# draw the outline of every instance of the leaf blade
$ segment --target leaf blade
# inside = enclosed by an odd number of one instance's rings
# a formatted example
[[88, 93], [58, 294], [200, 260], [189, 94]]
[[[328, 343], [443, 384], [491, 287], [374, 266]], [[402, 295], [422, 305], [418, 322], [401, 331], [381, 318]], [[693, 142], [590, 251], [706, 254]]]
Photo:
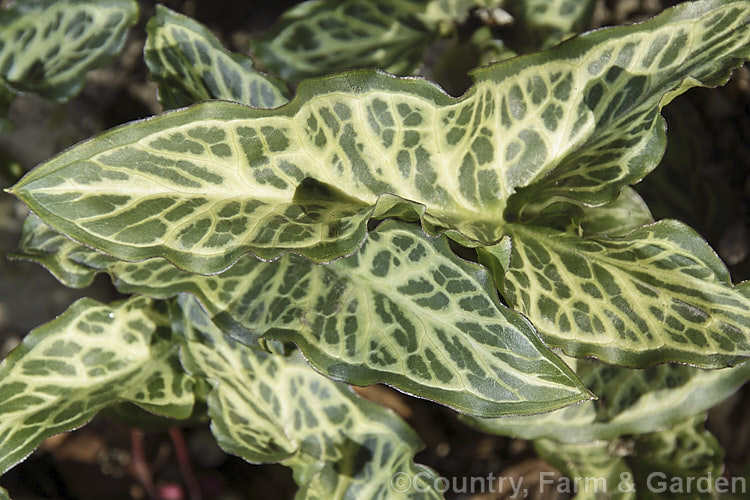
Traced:
[[174, 418], [189, 417], [193, 404], [192, 379], [181, 372], [177, 355], [177, 345], [162, 330], [169, 325], [169, 319], [147, 299], [136, 298], [112, 307], [87, 299], [77, 301], [60, 317], [30, 332], [21, 344], [0, 364], [0, 390], [4, 395], [0, 409], [2, 433], [0, 444], [0, 470], [4, 472], [26, 457], [46, 437], [82, 426], [106, 405], [121, 401], [130, 401], [151, 412]]
[[0, 11], [0, 25], [4, 29], [0, 49], [1, 76], [16, 91], [34, 92], [48, 99], [63, 101], [79, 92], [83, 85], [85, 73], [110, 61], [123, 47], [128, 27], [137, 21], [138, 7], [133, 0], [107, 0], [95, 2], [80, 0], [55, 1], [49, 0], [18, 1], [10, 10]]
[[144, 56], [151, 78], [159, 84], [159, 100], [168, 109], [186, 106], [202, 100], [219, 99], [234, 101], [258, 108], [275, 108], [288, 102], [288, 90], [283, 82], [262, 73], [255, 69], [252, 59], [243, 55], [229, 53], [206, 27], [188, 17], [175, 12], [161, 5], [156, 6], [156, 15], [149, 20]]
[[[214, 388], [208, 399], [213, 432], [222, 448], [251, 462], [279, 462], [294, 469], [295, 480], [301, 487], [298, 498], [341, 498], [348, 496], [371, 498], [391, 492], [391, 476], [400, 473], [421, 479], [422, 492], [409, 491], [409, 498], [443, 498], [429, 483], [436, 476], [430, 469], [413, 463], [413, 455], [422, 445], [414, 432], [390, 411], [359, 398], [345, 385], [324, 378], [308, 367], [298, 355], [271, 354], [233, 341], [214, 325], [195, 299], [182, 296], [178, 300], [184, 316], [179, 316], [175, 327], [184, 337], [182, 360], [187, 370], [195, 376], [206, 377]], [[364, 454], [370, 458], [372, 467], [357, 467], [356, 462]]]
[[[732, 15], [748, 6], [740, 0], [719, 5], [709, 0], [676, 7], [641, 25], [598, 31], [569, 41], [546, 53], [517, 58], [476, 72], [476, 84], [460, 99], [453, 99], [426, 81], [397, 79], [374, 71], [360, 70], [302, 83], [291, 103], [273, 110], [255, 110], [225, 103], [208, 103], [111, 131], [48, 162], [27, 175], [11, 190], [56, 229], [125, 261], [161, 256], [194, 273], [220, 272], [247, 251], [270, 260], [289, 250], [320, 262], [352, 254], [362, 242], [367, 218], [377, 215], [383, 197], [399, 197], [411, 203], [422, 218], [425, 229], [432, 234], [448, 230], [485, 245], [497, 243], [504, 234], [503, 217], [512, 219], [522, 214], [526, 195], [572, 197], [596, 206], [615, 198], [623, 184], [637, 181], [653, 167], [664, 143], [656, 111], [665, 94], [697, 83], [716, 84], [750, 52], [747, 30], [735, 29], [750, 18]], [[722, 41], [714, 51], [679, 52], [675, 65], [689, 56], [697, 61], [672, 75], [673, 64], [660, 69], [651, 80], [639, 74], [630, 89], [635, 105], [620, 92], [600, 101], [570, 91], [575, 86], [604, 86], [609, 70], [599, 58], [614, 46], [657, 41], [676, 19], [684, 30], [715, 19], [732, 19], [710, 32], [707, 42]], [[305, 179], [341, 189], [350, 199], [329, 204], [295, 201], [296, 190]], [[604, 151], [616, 151], [630, 158], [613, 172]], [[625, 132], [617, 127], [636, 116], [649, 127]], [[621, 103], [618, 114], [592, 113], [614, 99]], [[653, 92], [635, 92], [633, 85], [649, 82], [655, 85]], [[627, 79], [626, 71], [615, 74], [616, 89]], [[622, 149], [623, 134], [632, 132], [632, 144]], [[233, 202], [252, 213], [237, 215]], [[134, 229], [126, 225], [131, 220], [144, 221]], [[66, 183], [68, 179], [80, 180], [75, 189]], [[636, 67], [644, 61], [629, 58]]]

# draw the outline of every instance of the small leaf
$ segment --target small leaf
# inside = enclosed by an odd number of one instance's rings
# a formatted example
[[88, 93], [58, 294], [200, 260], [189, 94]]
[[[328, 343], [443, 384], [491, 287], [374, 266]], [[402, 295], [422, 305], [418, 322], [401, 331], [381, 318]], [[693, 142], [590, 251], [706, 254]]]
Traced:
[[105, 264], [101, 269], [111, 273], [119, 290], [166, 298], [185, 291], [197, 296], [221, 326], [241, 339], [249, 332], [263, 334], [269, 338], [288, 339], [297, 343], [309, 362], [325, 375], [361, 386], [381, 382], [420, 397], [429, 398], [469, 414], [493, 416], [542, 412], [588, 398], [588, 394], [564, 364], [539, 341], [535, 330], [522, 316], [500, 305], [488, 274], [481, 266], [458, 259], [450, 250], [444, 237], [437, 240], [428, 239], [415, 227], [393, 221], [382, 223], [356, 255], [321, 266], [291, 254], [269, 264], [246, 256], [226, 272], [211, 277], [186, 274], [160, 258], [137, 264], [91, 259], [87, 263]]
[[611, 440], [624, 435], [652, 432], [672, 426], [692, 416], [707, 410], [728, 397], [750, 378], [750, 362], [730, 369], [706, 371], [684, 365], [670, 364], [657, 365], [643, 370], [628, 369], [590, 360], [576, 360], [565, 358], [585, 384], [600, 400], [586, 402], [549, 413], [525, 417], [510, 417], [499, 419], [481, 419], [466, 417], [467, 422], [487, 432], [526, 439], [538, 439], [543, 438], [570, 443], [581, 443], [598, 440]]
[[155, 16], [149, 20], [147, 27], [148, 34], [143, 54], [152, 79], [159, 84], [159, 99], [165, 108], [175, 108], [189, 105], [202, 100], [219, 99], [234, 101], [259, 108], [274, 108], [286, 103], [288, 91], [283, 82], [257, 71], [252, 60], [244, 55], [229, 53], [206, 27], [191, 19], [158, 4]]
[[311, 369], [297, 353], [287, 356], [272, 354], [233, 341], [214, 325], [195, 300], [183, 295], [178, 298], [182, 312], [176, 311], [176, 328], [184, 337], [181, 359], [188, 372], [194, 376], [207, 378], [213, 388], [208, 397], [212, 431], [222, 449], [254, 463], [279, 462], [293, 469], [295, 481], [302, 487], [297, 498], [386, 498], [394, 495], [391, 484], [393, 475], [403, 475], [416, 482], [405, 498], [443, 498], [434, 488], [436, 476], [430, 469], [413, 463], [413, 455], [423, 446], [416, 434], [392, 412], [358, 397], [346, 385], [326, 379]]
[[574, 500], [598, 500], [604, 498], [611, 500], [633, 500], [637, 498], [634, 491], [629, 491], [627, 482], [629, 478], [634, 489], [632, 472], [623, 458], [610, 452], [611, 443], [604, 441], [597, 441], [579, 444], [564, 444], [548, 439], [540, 439], [533, 442], [535, 450], [541, 457], [563, 473], [567, 477], [556, 481], [552, 487], [559, 493], [575, 493]]
[[[707, 415], [701, 414], [680, 423], [669, 429], [659, 432], [634, 437], [635, 455], [627, 458], [634, 473], [639, 493], [639, 498], [650, 499], [658, 499], [663, 498], [669, 484], [676, 479], [681, 480], [681, 484], [685, 485], [697, 478], [709, 478], [695, 484], [692, 490], [693, 498], [702, 499], [716, 499], [715, 480], [721, 477], [724, 467], [724, 451], [715, 437], [703, 427]], [[667, 477], [660, 476], [655, 477], [667, 486], [663, 491], [658, 491], [662, 486], [652, 477], [650, 489], [648, 478], [655, 470]], [[707, 485], [709, 491], [702, 491]], [[657, 487], [654, 492], [655, 483]]]
[[525, 53], [549, 48], [574, 35], [583, 32], [588, 26], [594, 13], [595, 0], [507, 0], [503, 3], [503, 7], [513, 18], [513, 22], [510, 28], [502, 33], [504, 41], [516, 52]]
[[0, 474], [23, 459], [47, 437], [76, 428], [86, 423], [103, 407], [121, 401], [132, 402], [151, 412], [173, 418], [185, 418], [190, 415], [193, 404], [193, 380], [182, 372], [177, 356], [177, 345], [169, 334], [169, 319], [164, 308], [142, 297], [138, 297], [110, 307], [87, 298], [77, 301], [60, 317], [32, 331], [0, 366]]
[[0, 10], [0, 75], [10, 87], [17, 91], [32, 92], [51, 100], [64, 101], [79, 92], [83, 85], [85, 73], [90, 70], [105, 65], [122, 49], [129, 26], [135, 23], [138, 15], [138, 4], [132, 0], [17, 0], [9, 10]]
[[588, 238], [531, 225], [514, 225], [511, 238], [513, 250], [508, 271], [503, 277], [496, 277], [510, 306], [530, 318], [550, 346], [559, 347], [572, 356], [595, 356], [606, 362], [634, 367], [642, 367], [665, 361], [683, 362], [706, 368], [716, 368], [734, 365], [750, 358], [750, 298], [739, 288], [732, 285], [728, 271], [713, 251], [697, 233], [677, 221], [664, 220], [635, 230], [622, 237], [594, 236]]
[[547, 439], [534, 441], [534, 447], [540, 456], [565, 473], [569, 482], [561, 481], [556, 488], [563, 491], [566, 485], [577, 485], [575, 500], [583, 500], [600, 498], [621, 499], [660, 499], [674, 492], [669, 488], [674, 484], [681, 485], [679, 493], [698, 499], [715, 499], [714, 481], [721, 476], [723, 465], [723, 451], [715, 437], [702, 427], [707, 415], [701, 414], [686, 420], [667, 430], [635, 436], [631, 439], [610, 442], [602, 441], [579, 444], [563, 444]]
[[581, 228], [584, 235], [605, 234], [609, 236], [622, 236], [639, 227], [655, 221], [646, 203], [634, 189], [628, 186], [624, 186], [619, 196], [615, 201], [599, 207], [581, 207], [584, 214], [581, 223]]
[[[27, 174], [12, 190], [54, 229], [118, 258], [133, 261], [161, 255], [188, 271], [206, 274], [222, 271], [246, 251], [271, 260], [289, 250], [321, 263], [354, 253], [364, 239], [367, 220], [388, 210], [379, 204], [407, 200], [431, 235], [448, 229], [481, 244], [496, 244], [506, 232], [503, 218], [522, 219], [528, 199], [572, 198], [593, 206], [614, 201], [623, 185], [636, 182], [657, 164], [665, 143], [659, 108], [666, 98], [695, 85], [717, 85], [750, 54], [750, 2], [737, 0], [719, 3], [708, 1], [678, 5], [647, 23], [592, 32], [545, 52], [517, 58], [475, 71], [476, 83], [461, 99], [452, 99], [428, 81], [397, 78], [364, 69], [302, 83], [290, 104], [266, 111], [224, 102], [210, 102], [116, 129], [67, 151]], [[297, 200], [294, 195], [306, 179], [341, 190], [350, 201]]]
[[464, 20], [471, 8], [483, 4], [498, 4], [498, 0], [380, 0], [376, 2], [365, 0], [318, 0], [305, 2], [286, 11], [268, 33], [253, 43], [253, 50], [264, 64], [288, 82], [354, 68], [378, 68], [397, 75], [410, 75], [420, 66], [426, 48], [437, 36], [449, 31], [453, 22]]

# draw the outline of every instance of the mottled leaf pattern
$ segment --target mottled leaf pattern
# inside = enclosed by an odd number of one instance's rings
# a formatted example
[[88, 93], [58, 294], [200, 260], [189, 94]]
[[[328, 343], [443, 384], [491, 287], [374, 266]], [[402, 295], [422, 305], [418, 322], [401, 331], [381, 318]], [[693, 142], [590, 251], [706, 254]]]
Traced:
[[653, 222], [654, 220], [646, 203], [632, 187], [625, 186], [616, 200], [606, 205], [598, 207], [582, 207], [583, 215], [581, 222], [581, 228], [583, 235], [605, 234], [611, 236], [621, 236], [639, 227]]
[[499, 304], [488, 273], [479, 266], [461, 260], [451, 252], [444, 238], [432, 241], [414, 227], [391, 221], [383, 223], [356, 255], [321, 267], [292, 254], [270, 264], [246, 256], [226, 272], [213, 276], [197, 276], [181, 271], [160, 258], [134, 265], [90, 256], [73, 262], [83, 272], [94, 273], [93, 266], [111, 273], [119, 290], [166, 298], [185, 291], [197, 296], [220, 325], [241, 339], [249, 332], [297, 342], [309, 362], [327, 376], [359, 385], [383, 382], [420, 397], [427, 397], [470, 414], [489, 416], [532, 413], [554, 409], [589, 397], [566, 366], [540, 342], [534, 329], [523, 317]]
[[[713, 487], [713, 481], [722, 476], [724, 452], [714, 436], [702, 427], [707, 415], [701, 414], [681, 422], [667, 430], [635, 436], [627, 439], [576, 444], [564, 444], [546, 439], [534, 441], [534, 447], [540, 455], [571, 478], [595, 478], [587, 481], [579, 481], [576, 500], [585, 500], [598, 498], [619, 499], [659, 499], [672, 496], [699, 499], [716, 499], [715, 493], [698, 491]], [[673, 480], [681, 480], [682, 494], [671, 496], [669, 488]], [[699, 486], [695, 481], [702, 477], [712, 478]], [[692, 480], [691, 491], [687, 490], [688, 478]], [[596, 488], [607, 495], [596, 495]], [[654, 472], [658, 475], [648, 479]]]
[[623, 458], [611, 452], [612, 443], [605, 441], [597, 441], [579, 444], [566, 444], [547, 439], [534, 440], [534, 448], [540, 456], [567, 476], [569, 481], [560, 481], [556, 486], [563, 493], [574, 493], [573, 500], [633, 500], [637, 498], [634, 491], [630, 492], [621, 479], [629, 475], [632, 484], [632, 472]]
[[138, 13], [137, 3], [132, 0], [17, 0], [9, 10], [0, 10], [0, 77], [16, 91], [33, 92], [46, 98], [61, 101], [70, 97], [82, 89], [85, 72], [105, 64], [115, 56], [123, 46], [128, 27], [136, 21]]
[[208, 29], [196, 21], [157, 4], [155, 16], [150, 19], [147, 28], [148, 34], [144, 51], [144, 56], [152, 79], [159, 84], [159, 99], [165, 108], [175, 108], [189, 105], [202, 100], [219, 99], [234, 101], [260, 108], [274, 108], [286, 103], [288, 91], [283, 83], [256, 70], [251, 59], [243, 55], [229, 53]]
[[24, 459], [44, 438], [82, 426], [104, 406], [121, 401], [130, 401], [152, 412], [174, 418], [183, 418], [190, 415], [193, 404], [192, 379], [184, 374], [177, 357], [178, 347], [171, 337], [169, 320], [165, 306], [140, 297], [110, 307], [87, 298], [77, 301], [60, 317], [32, 331], [0, 366], [0, 474]]
[[[123, 127], [71, 149], [28, 174], [13, 191], [49, 224], [73, 238], [128, 261], [162, 255], [190, 272], [211, 273], [223, 270], [247, 250], [269, 259], [291, 250], [321, 262], [352, 253], [361, 243], [373, 207], [386, 193], [422, 205], [424, 227], [432, 233], [448, 228], [483, 244], [497, 243], [503, 234], [502, 213], [511, 218], [532, 191], [536, 197], [569, 196], [596, 205], [615, 199], [622, 185], [638, 180], [655, 165], [664, 142], [658, 107], [665, 94], [675, 95], [695, 84], [717, 85], [750, 51], [750, 30], [741, 29], [750, 17], [749, 2], [705, 2], [677, 6], [651, 21], [637, 25], [598, 31], [567, 42], [546, 53], [517, 58], [475, 72], [477, 84], [462, 98], [454, 101], [429, 82], [396, 78], [365, 69], [302, 83], [293, 102], [271, 111], [220, 102], [208, 103]], [[306, 178], [341, 190], [348, 198], [294, 199]], [[510, 194], [533, 183], [532, 187], [514, 195], [515, 201], [506, 209]]]
[[61, 282], [67, 286], [79, 288], [85, 287], [91, 284], [96, 274], [107, 266], [119, 262], [112, 258], [71, 240], [53, 230], [32, 213], [24, 220], [22, 237], [16, 252], [8, 256], [12, 259], [23, 259], [33, 261], [43, 266]]
[[612, 363], [636, 367], [667, 361], [679, 361], [712, 368], [734, 365], [750, 357], [750, 302], [745, 285], [733, 288], [728, 271], [713, 251], [698, 234], [679, 222], [666, 220], [633, 231], [622, 237], [595, 236], [587, 238], [534, 226], [514, 226], [511, 239], [513, 248], [508, 271], [503, 278], [503, 292], [512, 307], [527, 315], [539, 330], [547, 343], [575, 356], [594, 356]]
[[595, 7], [595, 0], [505, 0], [502, 5], [505, 10], [514, 18], [510, 29], [503, 33], [505, 41], [517, 52], [526, 52], [549, 48], [574, 35], [582, 32], [588, 27]]
[[255, 463], [278, 462], [293, 468], [295, 480], [301, 487], [298, 498], [340, 499], [347, 498], [396, 498], [397, 494], [391, 489], [391, 477], [399, 472], [420, 480], [416, 484], [423, 493], [416, 489], [398, 498], [443, 498], [433, 487], [436, 476], [430, 469], [413, 463], [413, 456], [422, 446], [416, 434], [390, 411], [359, 398], [346, 385], [326, 379], [311, 369], [297, 353], [287, 356], [275, 355], [233, 341], [214, 325], [195, 300], [181, 295], [179, 300], [184, 314], [175, 326], [185, 338], [181, 358], [188, 372], [195, 376], [207, 378], [213, 387], [208, 399], [212, 430], [223, 450]]
[[367, 0], [315, 0], [301, 3], [285, 12], [270, 31], [262, 38], [253, 43], [253, 50], [264, 64], [288, 82], [354, 68], [378, 68], [397, 75], [411, 75], [420, 66], [426, 47], [444, 30], [449, 30], [452, 22], [464, 20], [472, 7], [499, 4], [498, 0], [379, 0], [375, 2]]
[[[715, 437], [703, 427], [706, 417], [705, 413], [686, 420], [664, 431], [634, 437], [634, 456], [626, 458], [635, 476], [639, 498], [652, 499], [664, 498], [664, 492], [648, 491], [648, 476], [656, 470], [666, 474], [665, 482], [669, 485], [673, 478], [681, 478], [683, 484], [687, 484], [688, 478], [712, 477], [707, 486], [713, 490], [713, 481], [722, 476], [724, 456], [724, 451]], [[693, 488], [693, 499], [716, 499], [716, 492], [702, 493]]]
[[651, 432], [669, 427], [689, 417], [705, 411], [722, 401], [750, 378], [750, 363], [729, 369], [707, 371], [679, 364], [663, 364], [640, 370], [619, 367], [595, 361], [565, 358], [590, 390], [600, 400], [586, 402], [549, 413], [526, 417], [510, 417], [499, 419], [466, 418], [467, 422], [488, 432], [526, 439], [548, 438], [562, 442], [581, 443], [596, 440], [610, 440], [620, 436]]

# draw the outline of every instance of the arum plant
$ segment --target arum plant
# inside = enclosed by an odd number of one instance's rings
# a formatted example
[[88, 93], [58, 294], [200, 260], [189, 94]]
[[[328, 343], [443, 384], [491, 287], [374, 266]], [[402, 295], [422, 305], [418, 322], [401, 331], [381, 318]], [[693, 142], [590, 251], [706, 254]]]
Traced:
[[[183, 108], [114, 129], [75, 146], [34, 169], [9, 190], [32, 209], [16, 257], [39, 261], [67, 286], [87, 286], [97, 273], [108, 273], [119, 291], [138, 295], [120, 304], [76, 303], [65, 315], [33, 332], [0, 368], [0, 390], [19, 395], [6, 405], [0, 452], [3, 471], [24, 457], [46, 436], [80, 424], [105, 405], [128, 400], [151, 412], [177, 419], [188, 418], [193, 400], [206, 400], [214, 434], [223, 448], [252, 462], [279, 462], [292, 467], [302, 497], [393, 497], [388, 481], [399, 471], [424, 480], [408, 493], [438, 498], [433, 472], [412, 462], [420, 442], [398, 417], [359, 399], [345, 386], [383, 383], [458, 410], [486, 430], [537, 440], [541, 455], [555, 457], [545, 440], [612, 441], [626, 434], [656, 432], [709, 409], [748, 379], [745, 362], [750, 355], [750, 297], [746, 283], [734, 286], [723, 263], [697, 233], [676, 220], [654, 221], [644, 202], [631, 187], [657, 166], [666, 144], [662, 107], [693, 86], [719, 86], [750, 54], [750, 2], [705, 0], [676, 6], [645, 23], [590, 32], [546, 50], [472, 71], [474, 85], [457, 99], [427, 80], [397, 77], [377, 69], [359, 69], [299, 82], [293, 98], [286, 84], [257, 70], [251, 58], [229, 53], [203, 25], [160, 6], [149, 24], [144, 56], [165, 108]], [[410, 73], [412, 55], [393, 57], [417, 29], [437, 34], [444, 19], [459, 19], [473, 7], [498, 7], [493, 2], [338, 2], [331, 17], [327, 2], [310, 2], [292, 9], [276, 32], [254, 46], [264, 65], [290, 81], [306, 76], [311, 61], [333, 72], [339, 64], [378, 65], [390, 71]], [[387, 24], [398, 43], [364, 60], [362, 49]], [[594, 356], [605, 362], [562, 361], [550, 346], [576, 357]], [[132, 369], [160, 375], [159, 384], [127, 376]], [[634, 390], [609, 396], [618, 377]], [[715, 371], [671, 365], [634, 370], [665, 362], [683, 362]], [[343, 33], [357, 33], [365, 42], [347, 47]], [[288, 72], [273, 64], [282, 59], [298, 66]], [[667, 434], [640, 441], [649, 450]], [[701, 434], [698, 424], [672, 432]], [[82, 400], [64, 398], [73, 386]], [[639, 466], [618, 461], [613, 469]]]

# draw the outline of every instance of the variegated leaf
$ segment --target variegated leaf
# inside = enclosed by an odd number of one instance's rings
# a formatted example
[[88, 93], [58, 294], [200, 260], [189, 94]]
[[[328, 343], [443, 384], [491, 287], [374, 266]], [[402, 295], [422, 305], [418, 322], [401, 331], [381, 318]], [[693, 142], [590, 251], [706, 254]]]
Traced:
[[[594, 236], [588, 238], [530, 225], [513, 227], [511, 241], [513, 249], [507, 273], [496, 278], [511, 306], [531, 319], [549, 345], [562, 348], [567, 354], [575, 356], [595, 356], [607, 362], [637, 367], [668, 361], [680, 361], [707, 368], [731, 366], [750, 358], [750, 289], [747, 283], [733, 287], [727, 268], [699, 235], [679, 222], [666, 220], [635, 230], [622, 237]], [[492, 253], [494, 248], [490, 247], [481, 254]]]
[[504, 41], [510, 45], [513, 50], [522, 53], [549, 48], [572, 36], [582, 32], [588, 27], [592, 17], [596, 1], [592, 0], [505, 0], [502, 4], [504, 9], [514, 18], [510, 29], [503, 33]]
[[[476, 85], [459, 100], [451, 99], [429, 82], [396, 78], [366, 69], [304, 82], [292, 103], [273, 110], [252, 109], [236, 104], [212, 102], [119, 128], [69, 150], [29, 173], [12, 191], [56, 230], [126, 261], [161, 256], [192, 272], [220, 272], [247, 250], [269, 259], [291, 250], [320, 262], [353, 253], [363, 240], [369, 216], [382, 216], [390, 207], [374, 207], [379, 200], [394, 204], [393, 195], [412, 202], [428, 231], [454, 230], [481, 244], [494, 244], [504, 235], [503, 217], [522, 216], [526, 198], [572, 197], [595, 206], [615, 199], [622, 185], [637, 181], [655, 165], [663, 147], [663, 127], [657, 110], [663, 102], [694, 85], [716, 85], [750, 53], [749, 1], [706, 1], [676, 6], [648, 23], [593, 32], [547, 51], [476, 70]], [[335, 187], [345, 196], [309, 198], [298, 194], [304, 180]]]
[[[534, 440], [534, 448], [540, 456], [567, 476], [548, 488], [553, 489], [560, 493], [574, 494], [573, 500], [636, 500], [635, 487], [632, 472], [622, 457], [612, 453], [612, 443], [605, 441], [597, 441], [579, 444], [566, 444], [547, 439]], [[624, 481], [630, 479], [633, 492]]]
[[286, 103], [288, 92], [284, 83], [256, 70], [252, 59], [243, 55], [229, 53], [205, 26], [187, 17], [157, 4], [155, 16], [149, 20], [144, 55], [152, 79], [159, 84], [159, 100], [167, 108], [175, 108], [189, 105], [202, 100], [219, 99], [234, 101], [260, 108], [274, 108]]
[[36, 262], [44, 267], [62, 283], [70, 287], [82, 288], [90, 285], [96, 274], [108, 266], [117, 262], [115, 259], [71, 240], [53, 230], [33, 214], [29, 214], [24, 222], [22, 236], [17, 251], [8, 257], [12, 259], [22, 259]]
[[[133, 264], [91, 256], [92, 250], [71, 251], [48, 259], [74, 257], [71, 267], [82, 273], [95, 273], [95, 265], [113, 275], [118, 290], [165, 298], [187, 291], [197, 296], [220, 325], [241, 339], [248, 332], [263, 334], [270, 338], [289, 339], [298, 344], [310, 363], [327, 376], [361, 386], [381, 382], [418, 396], [429, 398], [472, 415], [496, 416], [542, 412], [588, 398], [588, 394], [567, 367], [540, 342], [532, 326], [520, 315], [499, 304], [488, 273], [479, 266], [459, 259], [451, 252], [444, 237], [433, 242], [415, 227], [388, 220], [370, 235], [364, 247], [356, 255], [321, 266], [291, 254], [269, 264], [246, 256], [226, 272], [213, 276], [198, 276], [181, 271], [162, 259]], [[25, 252], [34, 259], [33, 251]]]
[[137, 3], [132, 0], [17, 0], [9, 10], [0, 10], [0, 77], [16, 91], [33, 92], [49, 99], [63, 101], [80, 91], [86, 72], [109, 62], [121, 49], [124, 43], [128, 27], [136, 21], [138, 14]]
[[582, 206], [583, 216], [581, 223], [581, 228], [583, 235], [605, 234], [609, 236], [619, 236], [624, 235], [635, 229], [655, 221], [647, 204], [635, 190], [628, 186], [624, 186], [618, 198], [614, 201], [606, 205], [598, 207]]
[[[312, 370], [297, 353], [287, 356], [272, 354], [233, 341], [213, 324], [196, 300], [182, 295], [179, 300], [183, 316], [178, 313], [176, 327], [184, 337], [181, 359], [188, 372], [197, 377], [207, 377], [213, 388], [208, 398], [212, 430], [222, 449], [254, 463], [279, 462], [293, 469], [295, 481], [302, 487], [296, 498], [344, 499], [349, 498], [443, 498], [434, 488], [436, 476], [430, 469], [413, 463], [413, 456], [422, 446], [416, 434], [392, 412], [358, 397], [346, 385], [329, 380]], [[413, 479], [415, 488], [401, 494], [391, 489], [392, 477], [398, 473]]]
[[379, 68], [393, 74], [411, 75], [421, 64], [425, 49], [443, 30], [449, 30], [453, 22], [465, 19], [471, 8], [488, 5], [497, 5], [500, 0], [381, 0], [374, 2], [367, 0], [315, 0], [302, 3], [285, 12], [270, 31], [262, 38], [254, 42], [252, 48], [263, 63], [288, 82], [354, 68]]
[[[707, 415], [701, 414], [681, 422], [667, 430], [635, 436], [629, 439], [578, 444], [564, 444], [548, 439], [534, 441], [534, 447], [540, 455], [568, 476], [570, 485], [576, 485], [578, 489], [567, 492], [576, 493], [574, 500], [584, 500], [601, 498], [616, 499], [660, 499], [672, 493], [680, 493], [687, 498], [700, 499], [716, 498], [713, 488], [715, 479], [721, 477], [723, 466], [723, 450], [714, 436], [702, 427]], [[682, 485], [681, 491], [676, 492], [669, 490], [674, 481]], [[565, 489], [565, 482], [559, 482], [557, 491]], [[696, 482], [699, 478], [705, 478], [700, 486]]]
[[[709, 478], [699, 486], [701, 490], [707, 487], [709, 491], [700, 491], [695, 483], [692, 489], [692, 498], [701, 499], [715, 499], [718, 493], [714, 489], [714, 481], [722, 476], [724, 465], [724, 451], [714, 435], [704, 428], [705, 413], [681, 422], [669, 429], [659, 432], [634, 437], [634, 456], [626, 458], [634, 474], [639, 498], [659, 500], [671, 491], [668, 487], [676, 478], [685, 486], [690, 478]], [[667, 477], [652, 477], [649, 485], [649, 475], [657, 471]], [[664, 483], [668, 488], [663, 491], [658, 491], [661, 487], [655, 479]]]
[[534, 416], [493, 419], [466, 418], [467, 422], [487, 432], [527, 439], [545, 438], [567, 443], [582, 443], [597, 440], [611, 440], [624, 435], [651, 432], [670, 427], [689, 417], [705, 411], [724, 400], [750, 378], [750, 363], [731, 368], [707, 371], [679, 364], [663, 364], [640, 370], [619, 367], [595, 361], [565, 358], [590, 390], [600, 400], [586, 402], [549, 413]]
[[130, 401], [151, 412], [174, 418], [184, 418], [190, 415], [193, 404], [192, 378], [183, 373], [177, 356], [178, 346], [171, 336], [166, 307], [140, 297], [110, 307], [87, 298], [77, 301], [60, 317], [32, 331], [0, 366], [0, 474], [23, 459], [44, 439], [55, 434], [77, 428], [91, 419], [104, 406], [121, 401]]

